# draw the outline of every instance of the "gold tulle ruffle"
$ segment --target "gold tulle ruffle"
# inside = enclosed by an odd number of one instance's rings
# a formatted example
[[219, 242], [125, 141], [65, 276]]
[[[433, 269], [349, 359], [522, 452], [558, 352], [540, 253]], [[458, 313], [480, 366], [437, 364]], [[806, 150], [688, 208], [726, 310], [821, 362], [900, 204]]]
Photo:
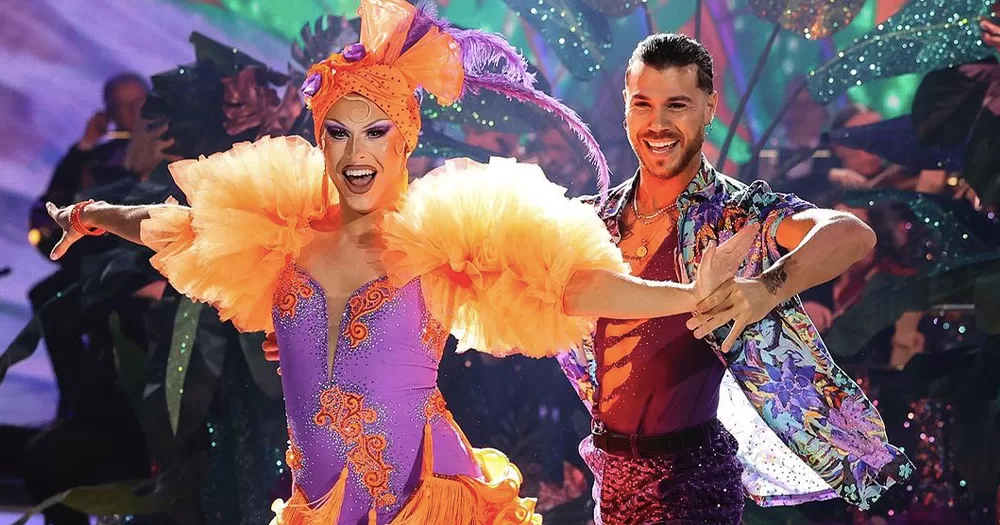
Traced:
[[608, 231], [591, 206], [565, 198], [565, 189], [547, 180], [538, 166], [495, 158], [488, 165], [451, 162], [415, 182], [397, 212], [388, 215], [383, 226], [387, 249], [383, 258], [393, 284], [400, 285], [420, 276], [429, 308], [437, 319], [452, 319], [452, 331], [459, 339], [460, 348], [471, 348], [501, 356], [516, 353], [537, 357], [550, 356], [574, 346], [591, 333], [596, 319], [565, 314], [562, 295], [570, 278], [577, 270], [594, 269], [629, 272], [618, 249], [612, 244]]
[[272, 331], [271, 306], [280, 272], [289, 258], [294, 259], [312, 238], [311, 222], [326, 217], [337, 202], [336, 190], [325, 179], [322, 154], [300, 137], [268, 138], [252, 143], [237, 143], [231, 150], [194, 160], [177, 161], [169, 166], [173, 178], [185, 195], [190, 207], [168, 206], [154, 208], [141, 226], [141, 241], [159, 252], [151, 260], [152, 265], [165, 276], [176, 289], [192, 299], [209, 303], [218, 309], [222, 320], [231, 320], [242, 331]]

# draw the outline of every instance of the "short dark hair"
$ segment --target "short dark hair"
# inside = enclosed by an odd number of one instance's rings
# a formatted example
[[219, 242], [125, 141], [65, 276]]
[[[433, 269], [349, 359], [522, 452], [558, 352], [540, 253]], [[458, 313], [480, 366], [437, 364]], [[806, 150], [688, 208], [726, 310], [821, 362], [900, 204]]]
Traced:
[[836, 113], [831, 122], [830, 127], [831, 130], [840, 129], [844, 127], [850, 120], [859, 115], [870, 113], [875, 113], [875, 110], [868, 106], [858, 103], [851, 103]]
[[132, 83], [136, 83], [142, 85], [149, 92], [149, 86], [145, 77], [133, 72], [126, 72], [115, 76], [106, 81], [103, 87], [103, 99], [105, 106], [108, 110], [112, 109], [114, 102], [114, 97], [115, 91], [120, 87]]
[[677, 33], [658, 33], [649, 36], [640, 42], [635, 49], [630, 59], [626, 71], [626, 82], [633, 67], [639, 62], [659, 70], [665, 69], [669, 67], [687, 67], [693, 65], [697, 67], [699, 89], [709, 93], [714, 92], [714, 69], [712, 56], [701, 42], [689, 36]]

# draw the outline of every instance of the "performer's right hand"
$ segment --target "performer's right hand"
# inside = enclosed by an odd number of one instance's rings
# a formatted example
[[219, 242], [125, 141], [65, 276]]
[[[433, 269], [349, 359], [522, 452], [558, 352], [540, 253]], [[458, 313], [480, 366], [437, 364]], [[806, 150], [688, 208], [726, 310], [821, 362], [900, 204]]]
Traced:
[[698, 266], [694, 286], [695, 300], [699, 303], [699, 307], [705, 307], [705, 303], [715, 303], [707, 299], [714, 294], [719, 292], [720, 286], [734, 278], [754, 243], [760, 231], [760, 224], [752, 224], [743, 228], [720, 246], [715, 246], [714, 242], [710, 243], [704, 252]]
[[73, 206], [69, 206], [60, 208], [51, 202], [46, 202], [46, 209], [47, 213], [62, 230], [62, 236], [60, 240], [51, 251], [50, 256], [51, 260], [57, 260], [65, 254], [69, 247], [83, 236], [70, 226], [70, 216]]
[[275, 332], [270, 332], [266, 334], [266, 338], [262, 345], [266, 360], [271, 361], [279, 361], [279, 351]]

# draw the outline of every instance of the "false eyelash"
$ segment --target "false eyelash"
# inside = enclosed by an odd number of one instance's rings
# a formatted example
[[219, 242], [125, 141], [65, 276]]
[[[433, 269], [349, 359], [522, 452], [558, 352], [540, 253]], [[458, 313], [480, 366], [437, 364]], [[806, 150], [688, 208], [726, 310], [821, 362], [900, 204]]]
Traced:
[[329, 123], [325, 123], [324, 127], [327, 132], [331, 134], [338, 131], [347, 133], [347, 130], [340, 125]]

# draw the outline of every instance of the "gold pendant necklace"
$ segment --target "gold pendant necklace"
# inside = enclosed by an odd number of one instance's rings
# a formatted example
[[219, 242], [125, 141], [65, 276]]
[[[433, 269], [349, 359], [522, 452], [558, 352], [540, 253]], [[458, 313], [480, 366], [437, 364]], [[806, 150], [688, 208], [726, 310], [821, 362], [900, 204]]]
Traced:
[[[637, 219], [641, 222], [648, 225], [653, 223], [676, 208], [676, 203], [672, 204], [657, 211], [650, 215], [643, 215], [639, 213], [637, 204], [636, 191], [633, 195], [632, 204], [633, 211]], [[648, 245], [653, 236], [661, 231], [663, 227], [662, 225], [654, 234], [648, 238], [643, 238], [640, 245], [635, 250], [633, 260], [640, 260], [646, 257], [649, 253]]]
[[[665, 228], [662, 226], [654, 232], [651, 236], [641, 238], [641, 243], [631, 254], [623, 252], [624, 258], [631, 261], [639, 261], [645, 258], [650, 253], [649, 242]], [[671, 228], [666, 228], [668, 236]], [[671, 224], [671, 221], [666, 221], [667, 226]]]

